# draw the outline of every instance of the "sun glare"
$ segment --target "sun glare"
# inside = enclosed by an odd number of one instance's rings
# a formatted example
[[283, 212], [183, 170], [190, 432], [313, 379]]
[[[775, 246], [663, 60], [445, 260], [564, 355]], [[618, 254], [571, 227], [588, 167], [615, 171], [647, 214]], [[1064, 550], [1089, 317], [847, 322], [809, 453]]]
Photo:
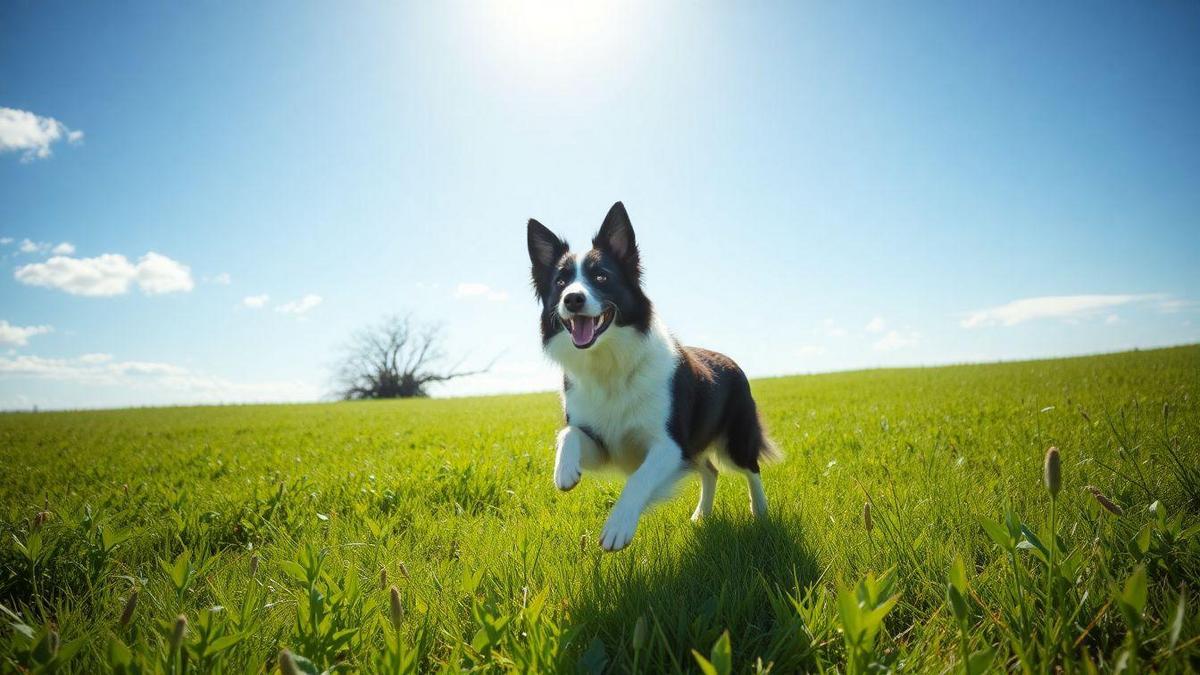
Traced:
[[630, 6], [623, 3], [549, 2], [541, 0], [516, 0], [487, 4], [481, 27], [483, 41], [495, 46], [493, 55], [507, 65], [519, 67], [525, 75], [553, 77], [577, 73], [581, 70], [621, 57], [632, 26]]

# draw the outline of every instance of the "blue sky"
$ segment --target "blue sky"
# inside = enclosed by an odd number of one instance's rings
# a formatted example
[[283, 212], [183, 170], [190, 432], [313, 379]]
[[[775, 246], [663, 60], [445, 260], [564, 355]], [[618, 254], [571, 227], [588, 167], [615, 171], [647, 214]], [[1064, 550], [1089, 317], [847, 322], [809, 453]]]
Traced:
[[540, 354], [523, 223], [532, 216], [584, 245], [613, 201], [624, 200], [639, 235], [651, 298], [680, 339], [728, 352], [753, 375], [1079, 354], [1200, 341], [1200, 7], [1194, 4], [932, 3], [918, 5], [823, 3], [576, 5], [568, 3], [78, 3], [17, 1], [0, 8], [0, 408], [51, 408], [258, 400], [312, 400], [327, 394], [337, 349], [354, 329], [399, 310], [445, 325], [448, 352], [475, 366], [501, 355], [491, 373], [444, 386], [441, 395], [553, 388], [558, 376]]

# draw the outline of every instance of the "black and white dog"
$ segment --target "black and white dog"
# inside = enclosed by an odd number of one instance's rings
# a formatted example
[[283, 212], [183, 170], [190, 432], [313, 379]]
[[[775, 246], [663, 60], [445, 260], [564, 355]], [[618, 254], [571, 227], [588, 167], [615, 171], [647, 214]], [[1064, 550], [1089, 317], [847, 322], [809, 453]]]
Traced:
[[701, 477], [701, 496], [692, 518], [696, 521], [712, 512], [717, 476], [714, 459], [743, 473], [749, 482], [751, 512], [758, 517], [766, 515], [766, 499], [759, 473], [760, 462], [778, 457], [773, 445], [765, 437], [746, 376], [731, 358], [709, 350], [680, 345], [657, 318], [641, 286], [641, 264], [634, 232], [624, 206], [619, 202], [612, 206], [587, 253], [572, 253], [566, 242], [536, 220], [529, 220], [527, 233], [533, 285], [542, 306], [540, 324], [544, 350], [564, 370], [563, 397], [566, 425], [558, 434], [554, 477], [557, 488], [566, 491], [578, 484], [583, 471], [614, 469], [626, 475], [628, 480], [601, 533], [600, 545], [608, 551], [618, 551], [630, 544], [643, 510], [655, 500], [666, 498], [682, 475], [695, 470]]

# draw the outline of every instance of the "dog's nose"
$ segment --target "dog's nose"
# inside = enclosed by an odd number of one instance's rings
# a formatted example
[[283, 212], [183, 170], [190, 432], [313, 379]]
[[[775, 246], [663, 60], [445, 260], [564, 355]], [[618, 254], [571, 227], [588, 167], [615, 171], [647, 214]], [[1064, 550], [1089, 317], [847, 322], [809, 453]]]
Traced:
[[563, 301], [565, 308], [569, 311], [575, 313], [579, 312], [584, 306], [586, 299], [582, 292], [571, 292], [564, 296]]

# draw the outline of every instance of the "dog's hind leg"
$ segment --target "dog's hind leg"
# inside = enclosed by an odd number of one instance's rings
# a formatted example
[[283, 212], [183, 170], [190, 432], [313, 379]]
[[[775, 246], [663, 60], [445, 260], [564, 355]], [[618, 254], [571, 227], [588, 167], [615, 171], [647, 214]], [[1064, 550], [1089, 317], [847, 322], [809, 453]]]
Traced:
[[713, 507], [718, 474], [711, 461], [706, 460], [697, 466], [701, 481], [700, 497], [692, 517], [692, 521], [698, 521], [711, 514]]
[[652, 502], [669, 494], [688, 467], [684, 463], [680, 447], [671, 439], [661, 439], [651, 445], [643, 462], [629, 477], [623, 490], [603, 528], [600, 543], [606, 551], [618, 551], [627, 546], [633, 538], [642, 511]]
[[744, 472], [748, 482], [751, 512], [756, 518], [764, 518], [767, 513], [767, 501], [760, 475], [757, 471], [747, 471]]

